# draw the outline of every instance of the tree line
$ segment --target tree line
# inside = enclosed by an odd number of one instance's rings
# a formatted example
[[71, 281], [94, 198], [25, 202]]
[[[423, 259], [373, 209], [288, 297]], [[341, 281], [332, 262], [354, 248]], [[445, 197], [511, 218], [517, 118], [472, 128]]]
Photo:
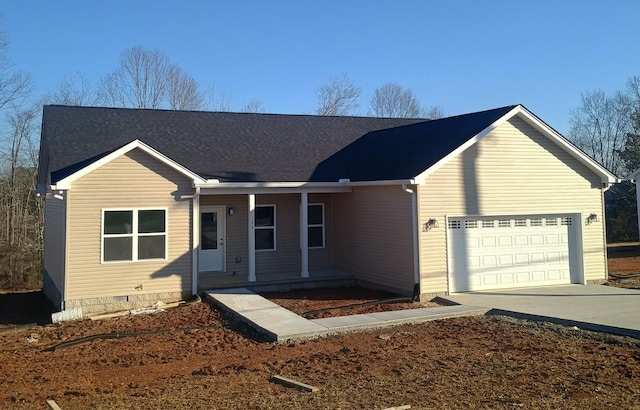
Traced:
[[[568, 138], [607, 169], [623, 179], [629, 174], [640, 167], [640, 76], [636, 75], [627, 79], [624, 88], [608, 94], [602, 89], [587, 90], [581, 94], [580, 105], [570, 112], [570, 128]], [[608, 242], [616, 242], [638, 240], [637, 204], [636, 204], [635, 185], [627, 180], [611, 187], [605, 194], [607, 236]]]

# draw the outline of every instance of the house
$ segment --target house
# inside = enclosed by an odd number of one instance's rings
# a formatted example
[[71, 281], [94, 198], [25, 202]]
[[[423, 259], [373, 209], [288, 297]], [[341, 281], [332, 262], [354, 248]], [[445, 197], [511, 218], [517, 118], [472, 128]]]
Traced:
[[249, 285], [307, 287], [350, 282], [423, 298], [443, 293], [560, 284], [602, 282], [606, 277], [603, 192], [617, 179], [520, 104], [435, 120], [177, 111], [58, 106], [44, 106], [38, 191], [46, 195], [45, 228], [44, 292], [61, 310], [80, 307], [87, 312], [112, 310], [189, 296], [207, 288]]

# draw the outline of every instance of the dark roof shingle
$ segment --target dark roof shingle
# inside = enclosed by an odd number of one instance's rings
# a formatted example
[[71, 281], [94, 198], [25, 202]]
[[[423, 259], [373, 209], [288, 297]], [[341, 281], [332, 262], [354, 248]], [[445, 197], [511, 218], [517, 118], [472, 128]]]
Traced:
[[437, 120], [352, 117], [180, 111], [59, 106], [44, 106], [42, 134], [48, 157], [52, 184], [83, 166], [136, 139], [140, 140], [204, 178], [216, 178], [224, 182], [271, 182], [336, 181], [340, 178], [349, 178], [353, 181], [401, 179], [414, 177], [511, 110], [514, 106]]

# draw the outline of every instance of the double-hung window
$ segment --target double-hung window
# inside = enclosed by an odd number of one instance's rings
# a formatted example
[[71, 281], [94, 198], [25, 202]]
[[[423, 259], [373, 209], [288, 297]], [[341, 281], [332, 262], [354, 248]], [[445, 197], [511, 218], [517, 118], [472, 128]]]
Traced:
[[276, 245], [275, 236], [276, 218], [275, 205], [260, 205], [255, 207], [255, 250], [276, 250]]
[[165, 209], [129, 209], [125, 210], [103, 210], [102, 227], [102, 262], [129, 261], [136, 261], [156, 259], [166, 259], [167, 247], [167, 213]]
[[308, 248], [323, 248], [325, 244], [324, 204], [309, 204], [307, 216], [308, 216]]

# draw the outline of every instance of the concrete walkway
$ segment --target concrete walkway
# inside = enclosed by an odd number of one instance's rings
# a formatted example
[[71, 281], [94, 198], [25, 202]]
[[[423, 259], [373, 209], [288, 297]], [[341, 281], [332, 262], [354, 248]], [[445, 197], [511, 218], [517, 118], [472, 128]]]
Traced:
[[270, 340], [277, 341], [296, 339], [304, 339], [350, 331], [383, 327], [411, 323], [416, 323], [461, 316], [482, 315], [491, 309], [486, 307], [482, 308], [473, 306], [461, 305], [414, 309], [355, 315], [321, 319], [308, 320], [244, 288], [235, 288], [210, 291], [205, 292], [206, 298], [226, 310], [230, 312], [262, 333]]
[[640, 290], [625, 289], [601, 285], [568, 285], [546, 287], [515, 289], [499, 291], [473, 292], [461, 293], [439, 298], [462, 305], [481, 306], [492, 309], [486, 314], [499, 314], [528, 319], [547, 321], [584, 329], [640, 338]]

